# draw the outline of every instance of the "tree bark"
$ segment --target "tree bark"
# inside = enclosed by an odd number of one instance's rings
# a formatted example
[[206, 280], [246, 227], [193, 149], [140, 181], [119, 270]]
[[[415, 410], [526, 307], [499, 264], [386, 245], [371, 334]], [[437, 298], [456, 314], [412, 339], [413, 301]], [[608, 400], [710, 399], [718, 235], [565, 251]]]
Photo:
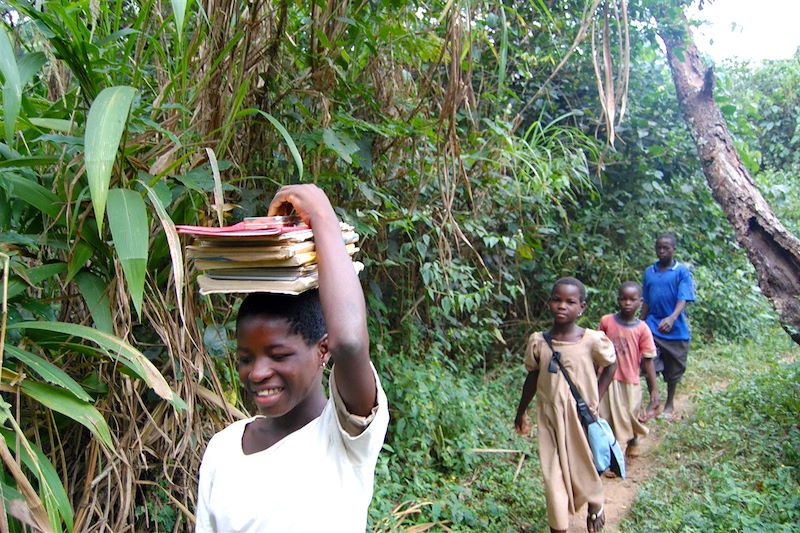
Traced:
[[703, 170], [714, 197], [721, 206], [734, 230], [737, 241], [745, 249], [749, 259], [755, 268], [762, 293], [768, 298], [779, 315], [782, 326], [796, 343], [800, 344], [800, 240], [785, 228], [760, 193], [737, 153], [724, 119], [713, 98], [714, 80], [713, 69], [704, 66], [684, 18], [677, 29], [659, 20], [659, 33], [666, 46], [667, 57], [676, 89], [679, 104], [688, 127], [695, 142]]

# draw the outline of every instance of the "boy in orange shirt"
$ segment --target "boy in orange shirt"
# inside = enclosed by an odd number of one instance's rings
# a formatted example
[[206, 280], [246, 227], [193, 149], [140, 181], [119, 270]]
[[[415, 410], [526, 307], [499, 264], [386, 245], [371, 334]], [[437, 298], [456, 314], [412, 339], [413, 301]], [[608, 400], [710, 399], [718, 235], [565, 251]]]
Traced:
[[[627, 443], [626, 456], [634, 457], [639, 454], [638, 439], [648, 434], [648, 429], [642, 423], [654, 416], [660, 402], [653, 359], [657, 352], [652, 334], [647, 325], [635, 316], [642, 302], [642, 289], [636, 282], [626, 281], [620, 287], [618, 293], [619, 312], [602, 316], [599, 327], [613, 343], [617, 354], [618, 365], [612, 382], [607, 393], [600, 402], [599, 410], [602, 417], [607, 419], [619, 443]], [[639, 415], [642, 397], [639, 377], [643, 367], [650, 395], [650, 402], [645, 417], [640, 420]]]

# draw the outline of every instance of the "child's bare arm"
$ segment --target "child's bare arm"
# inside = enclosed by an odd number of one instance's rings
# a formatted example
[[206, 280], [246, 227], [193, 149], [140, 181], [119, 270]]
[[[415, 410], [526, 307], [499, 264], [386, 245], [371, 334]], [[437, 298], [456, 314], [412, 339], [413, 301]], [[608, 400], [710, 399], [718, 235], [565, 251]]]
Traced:
[[526, 415], [526, 410], [536, 393], [538, 380], [539, 370], [535, 370], [529, 372], [523, 385], [522, 392], [515, 419], [515, 427], [517, 432], [522, 435], [527, 434], [531, 428], [531, 424]]
[[606, 393], [608, 388], [610, 384], [613, 379], [617, 366], [617, 362], [615, 361], [608, 366], [604, 367], [598, 379], [598, 387], [599, 399], [602, 399]]
[[647, 303], [643, 303], [641, 307], [640, 316], [640, 320], [646, 320], [647, 316], [649, 312], [649, 304]]
[[339, 222], [325, 193], [315, 185], [305, 184], [287, 186], [280, 189], [270, 205], [269, 216], [287, 214], [293, 209], [313, 231], [318, 264], [319, 288], [320, 300], [327, 330], [327, 346], [335, 364], [334, 369], [338, 390], [349, 412], [356, 415], [368, 416], [376, 402], [376, 386], [374, 376], [369, 364], [369, 341], [366, 320], [366, 307], [361, 286], [343, 242]]
[[654, 363], [652, 358], [644, 358], [642, 362], [647, 382], [650, 399], [647, 411], [647, 419], [654, 418], [656, 410], [660, 404], [660, 398], [657, 385], [656, 375]]
[[661, 320], [658, 326], [658, 330], [664, 333], [667, 333], [671, 331], [674, 323], [683, 311], [685, 310], [687, 303], [685, 300], [678, 300], [674, 308], [672, 313], [668, 316]]

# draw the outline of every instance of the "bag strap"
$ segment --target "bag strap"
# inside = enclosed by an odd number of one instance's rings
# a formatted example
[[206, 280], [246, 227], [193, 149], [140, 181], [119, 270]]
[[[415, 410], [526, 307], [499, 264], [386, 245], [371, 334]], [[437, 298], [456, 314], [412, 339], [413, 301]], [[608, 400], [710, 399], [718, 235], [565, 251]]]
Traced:
[[544, 332], [543, 336], [547, 344], [551, 351], [553, 360], [555, 360], [558, 366], [565, 378], [572, 394], [577, 403], [584, 402], [580, 394], [563, 365], [560, 358], [560, 352], [555, 351], [552, 344], [552, 335], [548, 332]]

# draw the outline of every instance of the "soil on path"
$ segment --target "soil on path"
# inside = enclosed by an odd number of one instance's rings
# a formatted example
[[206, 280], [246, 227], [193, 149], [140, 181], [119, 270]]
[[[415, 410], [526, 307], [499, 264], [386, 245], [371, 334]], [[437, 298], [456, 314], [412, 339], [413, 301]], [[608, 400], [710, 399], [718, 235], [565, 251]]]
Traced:
[[[676, 418], [669, 423], [665, 420], [647, 423], [650, 431], [647, 437], [640, 440], [641, 455], [635, 458], [628, 459], [626, 464], [627, 476], [625, 480], [602, 478], [605, 491], [605, 506], [606, 520], [603, 532], [613, 533], [618, 530], [619, 524], [630, 509], [635, 499], [640, 486], [653, 472], [655, 467], [660, 461], [659, 455], [660, 443], [665, 433], [669, 431], [672, 424], [679, 423], [690, 415], [692, 407], [689, 396], [677, 394], [675, 400], [675, 408]], [[586, 507], [584, 507], [570, 519], [569, 533], [586, 533]]]

